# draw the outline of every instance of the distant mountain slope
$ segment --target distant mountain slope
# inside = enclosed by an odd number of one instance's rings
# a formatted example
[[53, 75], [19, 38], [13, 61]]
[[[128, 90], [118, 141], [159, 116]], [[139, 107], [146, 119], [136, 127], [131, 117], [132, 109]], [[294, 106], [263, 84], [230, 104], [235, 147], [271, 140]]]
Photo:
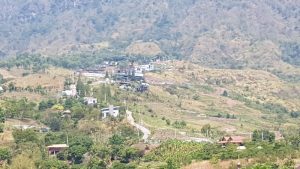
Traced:
[[[158, 45], [155, 50], [169, 55], [174, 54], [183, 56], [199, 62], [205, 65], [217, 67], [229, 67], [247, 66], [252, 67], [273, 66], [282, 60], [299, 66], [300, 22], [300, 5], [299, 0], [274, 0], [270, 1], [260, 0], [245, 1], [227, 0], [220, 1], [216, 0], [163, 0], [159, 1], [153, 0], [45, 0], [2, 0], [0, 8], [0, 57], [22, 52], [34, 52], [52, 55], [64, 53], [68, 50], [73, 50], [76, 46], [87, 44], [109, 43], [109, 47], [125, 52], [129, 46], [136, 45], [140, 42], [151, 42], [154, 46]], [[139, 53], [139, 51], [130, 51], [130, 53]], [[141, 54], [145, 54], [145, 50], [141, 50]], [[94, 51], [95, 46], [91, 45]], [[158, 52], [148, 52], [153, 54]]]

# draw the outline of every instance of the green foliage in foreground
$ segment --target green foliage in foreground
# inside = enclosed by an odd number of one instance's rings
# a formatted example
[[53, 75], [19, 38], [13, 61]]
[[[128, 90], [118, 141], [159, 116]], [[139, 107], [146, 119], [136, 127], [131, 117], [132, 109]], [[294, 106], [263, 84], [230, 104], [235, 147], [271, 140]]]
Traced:
[[295, 162], [293, 160], [289, 159], [285, 161], [283, 165], [279, 166], [278, 164], [274, 163], [262, 163], [251, 165], [246, 167], [245, 169], [294, 169], [295, 165]]
[[225, 160], [243, 158], [256, 158], [264, 162], [275, 162], [277, 158], [284, 159], [289, 156], [296, 157], [299, 153], [299, 149], [287, 144], [283, 143], [277, 143], [271, 144], [267, 142], [263, 142], [255, 143], [251, 142], [246, 144], [247, 149], [242, 151], [238, 150], [236, 145], [229, 145], [223, 148], [219, 145], [215, 144], [204, 144], [192, 142], [184, 142], [175, 140], [171, 140], [161, 144], [162, 145], [157, 148], [149, 154], [145, 156], [145, 161], [149, 162], [150, 161], [164, 162], [167, 163], [167, 166], [173, 166], [173, 168], [178, 168], [182, 166], [190, 164], [194, 160], [209, 160], [217, 162], [220, 160]]
[[67, 169], [69, 168], [67, 163], [65, 162], [54, 159], [49, 159], [51, 160], [43, 160], [36, 163], [36, 167], [39, 169], [55, 169], [53, 168], [58, 169]]

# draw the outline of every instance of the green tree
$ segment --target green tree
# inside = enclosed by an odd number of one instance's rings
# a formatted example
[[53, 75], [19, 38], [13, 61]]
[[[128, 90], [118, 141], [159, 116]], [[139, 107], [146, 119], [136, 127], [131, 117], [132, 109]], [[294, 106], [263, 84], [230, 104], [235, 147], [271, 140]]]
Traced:
[[201, 133], [205, 135], [206, 137], [210, 136], [211, 131], [211, 127], [210, 124], [208, 124], [204, 125], [201, 129]]
[[58, 102], [56, 100], [50, 99], [47, 101], [47, 108], [51, 108]]
[[231, 117], [230, 114], [227, 113], [226, 116], [227, 120], [228, 119]]
[[112, 145], [120, 145], [124, 143], [125, 141], [124, 137], [120, 136], [122, 135], [115, 134], [110, 138], [109, 139], [109, 143]]
[[16, 89], [15, 84], [12, 82], [10, 82], [8, 86], [9, 93], [10, 92], [17, 90]]
[[4, 83], [4, 79], [2, 74], [0, 74], [0, 84], [3, 84]]
[[58, 144], [66, 143], [67, 139], [67, 135], [64, 133], [60, 133], [48, 132], [45, 136], [44, 141], [45, 139], [45, 145]]
[[86, 89], [85, 91], [85, 86], [80, 77], [79, 78], [77, 82], [76, 87], [77, 92], [80, 97], [84, 97], [85, 95]]
[[228, 97], [228, 93], [225, 89], [222, 95], [222, 96], [227, 97]]
[[105, 161], [107, 165], [109, 162], [110, 164], [111, 158], [111, 152], [112, 154], [111, 150], [112, 150], [109, 146], [105, 146], [101, 145], [102, 146], [96, 145], [95, 145], [92, 150], [93, 155]]
[[3, 133], [4, 131], [5, 125], [2, 123], [0, 123], [0, 133]]
[[32, 130], [26, 129], [28, 130], [14, 130], [12, 134], [13, 134], [14, 139], [17, 144], [22, 143], [31, 142], [36, 143], [38, 139], [36, 132], [35, 132]]
[[85, 153], [88, 151], [87, 148], [81, 145], [72, 145], [74, 146], [70, 146], [69, 151], [69, 156], [75, 164], [79, 164], [82, 163], [83, 158]]
[[180, 129], [186, 127], [186, 122], [184, 121], [175, 121], [172, 125], [176, 128]]
[[56, 117], [52, 117], [54, 118], [50, 118], [47, 123], [48, 123], [50, 128], [51, 128], [52, 131], [60, 131], [62, 127], [62, 121]]
[[274, 133], [267, 130], [254, 130], [253, 134], [252, 135], [252, 141], [263, 141], [274, 142], [275, 140], [275, 135]]
[[3, 148], [5, 149], [1, 148], [0, 151], [0, 161], [6, 160], [10, 160], [12, 157], [11, 152], [7, 149]]
[[82, 161], [85, 153], [87, 153], [91, 148], [93, 144], [93, 143], [92, 139], [86, 136], [77, 136], [73, 138], [72, 138], [70, 142], [69, 152], [69, 156], [75, 164], [80, 164]]
[[6, 118], [5, 116], [5, 112], [1, 107], [0, 110], [0, 123], [4, 123]]
[[171, 121], [168, 119], [166, 119], [166, 124], [169, 125], [171, 124]]
[[106, 169], [107, 167], [106, 163], [102, 160], [97, 158], [93, 158], [89, 161], [88, 166], [88, 168], [91, 169]]
[[132, 160], [133, 160], [140, 156], [139, 151], [135, 148], [130, 147], [126, 147], [122, 149], [120, 155], [121, 153], [121, 158], [122, 158], [121, 162], [129, 163], [131, 159]]
[[41, 111], [43, 111], [47, 109], [48, 107], [47, 103], [45, 101], [41, 101], [39, 104], [38, 109]]
[[83, 118], [84, 118], [85, 115], [85, 111], [81, 104], [78, 103], [74, 105], [73, 106], [71, 109], [73, 115], [72, 116], [72, 117], [77, 119], [79, 120]]
[[67, 98], [64, 103], [64, 108], [68, 109], [72, 109], [71, 108], [73, 105], [73, 99], [69, 98]]

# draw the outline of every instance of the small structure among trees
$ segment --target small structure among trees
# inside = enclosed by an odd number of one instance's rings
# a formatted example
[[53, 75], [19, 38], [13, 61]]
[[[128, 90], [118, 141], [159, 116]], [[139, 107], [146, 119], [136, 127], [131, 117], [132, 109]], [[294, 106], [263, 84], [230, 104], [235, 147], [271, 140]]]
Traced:
[[224, 146], [228, 144], [235, 144], [241, 146], [245, 143], [244, 142], [245, 138], [241, 136], [228, 136], [230, 137], [225, 137], [221, 138], [219, 142], [217, 143], [224, 145]]
[[48, 154], [51, 155], [56, 155], [61, 152], [62, 152], [68, 148], [70, 147], [66, 144], [53, 144], [55, 145], [51, 145], [47, 147], [48, 151]]
[[115, 117], [119, 116], [119, 108], [120, 108], [119, 106], [115, 107], [112, 105], [111, 105], [107, 108], [105, 108], [101, 109], [102, 115], [102, 119], [104, 119], [108, 116]]
[[68, 90], [64, 90], [62, 93], [63, 96], [71, 97], [75, 97], [77, 94], [77, 89], [76, 85], [72, 84], [71, 86], [70, 84], [70, 89]]
[[84, 97], [83, 100], [84, 98], [84, 103], [87, 105], [96, 105], [97, 103], [97, 98], [91, 97]]

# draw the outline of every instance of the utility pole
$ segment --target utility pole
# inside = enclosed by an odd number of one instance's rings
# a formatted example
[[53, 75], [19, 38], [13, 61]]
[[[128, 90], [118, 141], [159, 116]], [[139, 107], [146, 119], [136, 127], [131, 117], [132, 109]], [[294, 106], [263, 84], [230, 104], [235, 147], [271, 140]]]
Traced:
[[140, 138], [139, 129], [137, 128], [138, 139], [140, 143]]
[[68, 132], [67, 133], [67, 145], [69, 145], [69, 143]]
[[140, 125], [142, 123], [141, 118], [141, 110], [139, 108], [139, 117]]

